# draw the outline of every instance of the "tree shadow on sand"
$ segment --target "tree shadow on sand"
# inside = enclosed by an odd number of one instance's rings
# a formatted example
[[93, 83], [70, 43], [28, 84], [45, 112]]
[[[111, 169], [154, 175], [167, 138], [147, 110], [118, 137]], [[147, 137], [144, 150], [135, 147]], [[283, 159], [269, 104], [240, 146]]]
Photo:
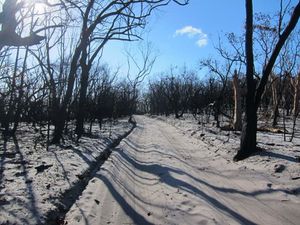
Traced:
[[[212, 205], [212, 206], [225, 214], [230, 216], [235, 219], [239, 222], [243, 224], [248, 224], [250, 225], [255, 223], [241, 215], [219, 201], [215, 198], [207, 194], [203, 191], [192, 185], [184, 181], [174, 177], [172, 174], [186, 175], [190, 177], [190, 175], [180, 170], [175, 169], [170, 167], [157, 164], [142, 164], [130, 157], [123, 151], [116, 149], [117, 153], [121, 155], [123, 160], [126, 160], [130, 164], [136, 169], [145, 172], [160, 176], [160, 181], [172, 187], [187, 191], [191, 194], [196, 195], [201, 198], [204, 199]], [[204, 184], [208, 184], [198, 179], [191, 177], [195, 180]], [[211, 185], [209, 186], [212, 188], [214, 187]]]
[[297, 159], [294, 157], [287, 155], [283, 154], [270, 151], [264, 150], [258, 152], [255, 154], [261, 156], [266, 157], [270, 157], [284, 160], [292, 162], [297, 162]]
[[[24, 182], [26, 194], [24, 199], [20, 198], [17, 195], [9, 193], [5, 193], [5, 196], [13, 199], [12, 201], [16, 202], [28, 210], [31, 213], [25, 217], [31, 216], [37, 224], [41, 224], [41, 216], [38, 208], [36, 202], [36, 198], [35, 193], [33, 189], [32, 183], [32, 179], [29, 178], [28, 171], [26, 167], [27, 162], [17, 140], [16, 136], [13, 136], [12, 138], [14, 145], [13, 151], [9, 150], [9, 154], [14, 155], [13, 157], [9, 157], [10, 162], [6, 162], [6, 155], [8, 154], [7, 145], [8, 140], [4, 141], [3, 149], [3, 153], [1, 157], [1, 163], [0, 180], [1, 186], [5, 185], [4, 181], [4, 176], [5, 164], [13, 163], [14, 164], [18, 164], [19, 171], [15, 173], [14, 177], [8, 178], [13, 180], [16, 179], [21, 180]], [[25, 224], [28, 224], [28, 218], [17, 218], [20, 216], [11, 210], [7, 210], [7, 207], [5, 207], [5, 204], [10, 204], [9, 202], [3, 202], [4, 204], [0, 204], [0, 209], [8, 215]], [[17, 177], [23, 177], [21, 179]], [[21, 188], [20, 186], [15, 188]]]
[[[182, 171], [167, 166], [156, 164], [145, 164], [137, 161], [131, 157], [126, 154], [123, 149], [116, 148], [115, 153], [117, 155], [119, 155], [119, 160], [128, 164], [132, 166], [137, 170], [158, 176], [159, 176], [160, 181], [164, 183], [169, 186], [179, 189], [183, 190], [202, 199], [204, 199], [211, 205], [218, 210], [226, 215], [229, 215], [236, 220], [242, 224], [247, 224], [251, 225], [256, 224], [250, 220], [246, 218], [215, 198], [206, 193], [198, 188], [180, 179], [175, 178], [173, 174], [186, 175], [192, 177], [196, 181], [206, 185], [209, 187], [219, 191], [228, 192], [235, 192], [235, 189], [222, 189], [214, 186], [204, 181], [197, 179]], [[118, 191], [114, 185], [120, 185], [121, 182], [116, 183], [114, 180], [114, 174], [112, 173], [109, 177], [103, 176], [96, 176], [100, 179], [105, 183], [108, 188], [115, 199], [119, 204], [127, 215], [137, 224], [151, 224], [132, 207]], [[142, 201], [141, 198], [143, 196], [133, 196], [135, 200]], [[245, 194], [237, 190], [236, 189], [236, 193]], [[131, 193], [129, 189], [127, 193]], [[251, 193], [247, 193], [247, 195], [251, 195]]]
[[[247, 224], [251, 225], [255, 223], [234, 210], [229, 206], [203, 190], [179, 178], [176, 175], [186, 176], [194, 180], [193, 184], [197, 183], [205, 186], [215, 191], [224, 193], [237, 194], [247, 197], [253, 197], [265, 194], [270, 194], [276, 192], [282, 192], [291, 194], [291, 190], [283, 189], [274, 189], [268, 188], [260, 190], [256, 190], [252, 192], [248, 192], [233, 188], [219, 187], [210, 183], [205, 180], [197, 178], [180, 169], [180, 170], [171, 166], [154, 163], [144, 162], [137, 160], [131, 152], [129, 152], [119, 147], [114, 149], [114, 160], [119, 161], [114, 163], [120, 166], [120, 169], [124, 168], [122, 172], [129, 173], [124, 177], [129, 177], [136, 180], [138, 182], [137, 178], [144, 180], [149, 178], [141, 177], [136, 171], [140, 171], [159, 177], [159, 180], [169, 186], [185, 191], [202, 199], [203, 199], [216, 209], [225, 215], [231, 217], [238, 222], [242, 224]], [[145, 218], [137, 213], [121, 195], [111, 182], [117, 183], [113, 180], [114, 175], [111, 170], [110, 177], [100, 176], [99, 177], [107, 186], [116, 200], [117, 200], [127, 215], [131, 217], [136, 224], [141, 224], [141, 221], [147, 224], [144, 220]], [[145, 151], [145, 148], [140, 148], [136, 147], [134, 142], [130, 141], [130, 149], [137, 152], [139, 151], [145, 154], [151, 154], [152, 151]], [[279, 157], [294, 162], [295, 160], [291, 157], [290, 157], [275, 153], [268, 154], [268, 156], [275, 157]], [[137, 200], [146, 203], [141, 200], [142, 196], [137, 196], [131, 195]], [[123, 182], [119, 181], [116, 185], [120, 185]], [[155, 151], [157, 151], [157, 146], [155, 146]], [[205, 173], [208, 171], [203, 171], [201, 172]], [[127, 193], [131, 193], [129, 189]], [[299, 189], [295, 191], [300, 191], [300, 187]], [[181, 159], [177, 159], [177, 160], [182, 161]], [[176, 160], [176, 157], [172, 158]]]

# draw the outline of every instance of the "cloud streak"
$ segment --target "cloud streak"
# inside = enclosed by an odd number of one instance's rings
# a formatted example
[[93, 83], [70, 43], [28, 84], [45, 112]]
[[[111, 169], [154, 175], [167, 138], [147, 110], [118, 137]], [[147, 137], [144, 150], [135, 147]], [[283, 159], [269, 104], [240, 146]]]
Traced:
[[191, 38], [197, 37], [198, 41], [197, 39], [196, 43], [199, 47], [203, 47], [207, 45], [208, 43], [208, 38], [207, 34], [204, 33], [201, 29], [193, 27], [194, 26], [186, 26], [182, 28], [175, 31], [175, 35], [173, 36], [183, 36], [185, 35]]

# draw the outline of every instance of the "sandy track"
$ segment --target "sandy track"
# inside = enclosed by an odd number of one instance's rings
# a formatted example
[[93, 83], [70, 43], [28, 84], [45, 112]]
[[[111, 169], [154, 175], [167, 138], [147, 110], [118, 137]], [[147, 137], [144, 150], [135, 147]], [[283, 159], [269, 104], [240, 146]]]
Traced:
[[268, 182], [265, 177], [250, 170], [241, 170], [237, 165], [227, 161], [221, 157], [216, 157], [211, 148], [204, 143], [195, 141], [191, 138], [186, 137], [181, 134], [173, 127], [161, 121], [141, 116], [137, 116], [137, 128], [115, 148], [109, 159], [91, 181], [80, 198], [72, 207], [66, 216], [66, 224], [84, 224], [89, 225], [100, 224], [210, 224], [299, 224], [300, 219], [298, 198], [288, 194], [283, 190], [272, 189], [267, 186]]

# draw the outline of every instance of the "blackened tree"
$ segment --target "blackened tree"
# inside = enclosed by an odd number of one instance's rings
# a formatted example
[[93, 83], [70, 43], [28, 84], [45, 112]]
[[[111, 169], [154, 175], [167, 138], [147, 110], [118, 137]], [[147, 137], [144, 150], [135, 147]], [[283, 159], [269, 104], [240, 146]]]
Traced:
[[240, 148], [234, 158], [235, 161], [242, 160], [248, 157], [252, 154], [257, 151], [256, 132], [257, 134], [257, 111], [261, 101], [262, 96], [270, 74], [277, 58], [282, 48], [289, 36], [295, 28], [300, 16], [300, 0], [297, 4], [294, 9], [290, 19], [287, 25], [280, 35], [278, 40], [272, 52], [270, 57], [262, 71], [262, 76], [258, 84], [254, 78], [255, 68], [254, 69], [253, 44], [253, 7], [252, 0], [246, 0], [246, 33], [245, 37], [246, 61], [246, 79], [247, 85], [246, 104], [245, 117], [242, 131]]

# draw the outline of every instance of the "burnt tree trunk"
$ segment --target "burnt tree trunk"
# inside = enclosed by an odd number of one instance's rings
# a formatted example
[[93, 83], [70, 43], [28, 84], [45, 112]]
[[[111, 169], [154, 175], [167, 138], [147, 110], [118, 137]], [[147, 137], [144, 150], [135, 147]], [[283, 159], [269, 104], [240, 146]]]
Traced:
[[234, 110], [233, 125], [233, 129], [236, 130], [242, 130], [242, 119], [241, 96], [241, 88], [240, 86], [237, 72], [235, 70], [235, 73], [233, 77], [233, 81], [234, 99]]
[[52, 142], [52, 144], [58, 144], [62, 138], [63, 133], [67, 116], [67, 109], [72, 97], [73, 90], [76, 77], [77, 65], [78, 60], [81, 54], [82, 44], [82, 43], [77, 46], [77, 47], [71, 61], [70, 70], [68, 77], [67, 88], [66, 93], [63, 100], [62, 101], [61, 105], [57, 108], [57, 112], [55, 112], [55, 120], [54, 118], [55, 123], [55, 127]]
[[16, 100], [16, 104], [15, 102], [16, 107], [16, 111], [14, 117], [14, 125], [12, 131], [13, 135], [16, 132], [19, 125], [20, 119], [21, 114], [23, 105], [22, 104], [22, 100], [24, 93], [24, 79], [26, 67], [26, 63], [28, 55], [28, 47], [26, 47], [25, 56], [24, 58], [22, 70], [20, 74], [20, 85], [18, 93], [18, 97]]
[[299, 109], [300, 91], [300, 74], [295, 78], [294, 85], [294, 94], [293, 109], [292, 114], [293, 112], [293, 121], [292, 134], [290, 140], [291, 141], [293, 140], [295, 132], [296, 122], [299, 113]]
[[220, 97], [218, 97], [218, 98], [215, 102], [213, 109], [214, 113], [214, 119], [216, 123], [216, 127], [219, 128], [220, 126], [220, 122], [219, 120], [220, 110], [221, 112], [220, 107]]
[[18, 47], [17, 49], [16, 56], [14, 64], [14, 70], [13, 72], [11, 84], [10, 95], [8, 103], [8, 107], [7, 112], [4, 119], [2, 123], [2, 127], [4, 128], [4, 135], [8, 135], [11, 133], [10, 130], [10, 123], [12, 120], [14, 114], [16, 102], [16, 97], [17, 81], [17, 71], [19, 60], [20, 48]]
[[299, 19], [300, 15], [300, 1], [296, 6], [288, 24], [282, 33], [273, 51], [269, 60], [264, 69], [257, 89], [254, 78], [254, 69], [253, 46], [253, 9], [252, 0], [246, 0], [246, 39], [245, 43], [246, 57], [246, 78], [247, 86], [246, 105], [246, 109], [245, 116], [241, 138], [241, 144], [239, 150], [234, 158], [235, 161], [242, 160], [248, 157], [257, 151], [256, 143], [257, 121], [257, 110], [260, 104], [263, 93], [270, 74], [277, 58], [281, 50], [287, 39], [291, 33], [294, 29]]
[[[282, 101], [283, 95], [286, 89], [286, 85], [287, 81], [289, 78], [289, 74], [287, 73], [285, 73], [282, 82], [280, 78], [279, 83], [279, 88], [277, 84], [271, 89], [276, 88], [280, 91], [276, 91], [276, 100], [272, 102], [276, 103], [275, 104], [273, 107], [273, 116], [272, 127], [276, 127], [278, 125], [279, 111], [279, 107]], [[275, 92], [274, 93], [275, 95]]]
[[276, 127], [278, 123], [279, 109], [279, 102], [278, 85], [278, 80], [279, 78], [272, 75], [271, 78], [271, 82], [272, 98], [273, 107], [272, 116], [272, 127]]
[[299, 107], [300, 91], [300, 73], [295, 79], [294, 83], [293, 87], [294, 85], [294, 96], [293, 107], [293, 111], [292, 109], [293, 116], [297, 116], [299, 112]]
[[78, 62], [80, 59], [81, 54], [84, 54], [83, 51], [86, 51], [89, 43], [89, 37], [95, 28], [97, 24], [95, 23], [88, 28], [88, 17], [95, 1], [89, 1], [88, 5], [84, 14], [81, 31], [80, 39], [77, 46], [74, 51], [71, 62], [70, 69], [68, 76], [67, 88], [66, 93], [59, 108], [59, 117], [55, 126], [52, 142], [53, 144], [59, 143], [62, 137], [66, 122], [68, 115], [67, 109], [71, 101], [75, 82], [76, 78], [76, 74], [78, 66]]
[[240, 148], [237, 154], [234, 158], [235, 161], [241, 160], [249, 157], [252, 153], [256, 151], [256, 143], [257, 121], [257, 117], [255, 103], [255, 94], [256, 86], [255, 81], [253, 76], [254, 72], [254, 68], [253, 45], [253, 9], [252, 0], [246, 0], [246, 40], [245, 44], [247, 65], [246, 66], [246, 80], [247, 84], [246, 105], [245, 115], [241, 138]]
[[80, 92], [78, 108], [76, 122], [76, 128], [77, 140], [79, 140], [83, 134], [84, 132], [84, 122], [86, 111], [86, 97], [88, 85], [89, 75], [89, 67], [86, 63], [87, 57], [87, 52], [85, 48], [82, 53], [82, 56], [80, 60], [81, 73], [80, 86]]

